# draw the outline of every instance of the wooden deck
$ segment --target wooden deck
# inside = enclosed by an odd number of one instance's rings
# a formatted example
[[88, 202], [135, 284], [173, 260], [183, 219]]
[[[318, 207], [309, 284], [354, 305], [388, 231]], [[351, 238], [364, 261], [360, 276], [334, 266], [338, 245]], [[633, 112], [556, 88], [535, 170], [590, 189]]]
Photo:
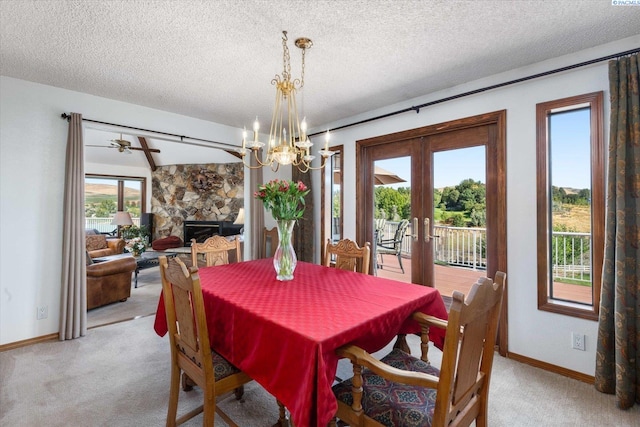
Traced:
[[[479, 277], [485, 276], [486, 272], [482, 270], [473, 270], [466, 268], [437, 265], [435, 267], [435, 279], [436, 287], [440, 292], [444, 296], [450, 297], [455, 289], [467, 295], [471, 287]], [[411, 259], [403, 258], [402, 263], [405, 271], [404, 275], [399, 266], [397, 257], [390, 255], [383, 255], [383, 267], [377, 270], [377, 276], [405, 282], [411, 282]], [[590, 304], [592, 304], [591, 287], [554, 282], [554, 298], [563, 299]], [[531, 281], [531, 286], [536, 286], [535, 279]], [[507, 285], [509, 280], [507, 275]]]

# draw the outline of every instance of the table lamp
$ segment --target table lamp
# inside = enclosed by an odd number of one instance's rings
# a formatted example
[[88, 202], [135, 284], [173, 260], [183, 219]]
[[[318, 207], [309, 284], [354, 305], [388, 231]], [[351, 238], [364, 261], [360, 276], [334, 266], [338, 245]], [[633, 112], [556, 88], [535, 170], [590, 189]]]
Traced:
[[[245, 221], [244, 216], [244, 208], [239, 208], [239, 211], [237, 216], [233, 224], [241, 224], [243, 225]], [[242, 227], [239, 232], [242, 238], [243, 238], [244, 231], [244, 227]]]
[[133, 222], [129, 212], [123, 211], [119, 211], [114, 215], [111, 225], [117, 225], [117, 236], [121, 238], [121, 227], [127, 225], [133, 225]]

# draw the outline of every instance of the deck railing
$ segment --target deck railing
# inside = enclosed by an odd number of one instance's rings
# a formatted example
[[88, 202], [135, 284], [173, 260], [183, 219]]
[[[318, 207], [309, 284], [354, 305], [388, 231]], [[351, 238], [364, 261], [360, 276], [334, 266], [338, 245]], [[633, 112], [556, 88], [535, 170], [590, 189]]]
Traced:
[[[110, 233], [118, 227], [111, 224], [113, 218], [101, 218], [89, 217], [85, 219], [85, 228], [90, 229], [95, 229], [102, 233]], [[132, 217], [133, 224], [139, 226], [140, 224], [140, 218]]]
[[[434, 239], [435, 262], [441, 264], [464, 267], [480, 270], [486, 269], [486, 228], [455, 227], [439, 225], [435, 225], [433, 229]], [[590, 239], [590, 233], [560, 232], [553, 232], [551, 261], [553, 266], [554, 278], [562, 278], [575, 280], [587, 284], [591, 282]], [[401, 252], [403, 257], [409, 258], [411, 254], [411, 245], [412, 225], [410, 224], [403, 240]], [[383, 239], [392, 239], [398, 223], [386, 221], [381, 235]]]

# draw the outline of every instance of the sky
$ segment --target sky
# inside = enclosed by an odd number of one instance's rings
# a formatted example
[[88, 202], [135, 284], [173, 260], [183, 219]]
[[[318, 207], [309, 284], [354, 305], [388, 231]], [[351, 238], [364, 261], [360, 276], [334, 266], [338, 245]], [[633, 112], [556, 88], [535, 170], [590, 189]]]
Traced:
[[590, 156], [590, 116], [588, 108], [560, 113], [551, 114], [550, 127], [551, 161], [551, 177], [552, 185], [559, 187], [566, 187], [582, 189], [591, 187], [590, 182], [591, 165]]
[[[436, 188], [442, 188], [448, 186], [455, 186], [465, 179], [471, 178], [477, 181], [485, 182], [485, 174], [484, 147], [472, 147], [463, 149], [446, 151], [435, 153], [434, 158], [434, 183]], [[410, 186], [410, 157], [402, 157], [400, 158], [381, 160], [376, 161], [376, 165], [392, 172], [407, 181], [406, 183], [393, 184], [387, 186], [394, 188]]]
[[[551, 154], [552, 158], [551, 167], [552, 185], [579, 189], [590, 188], [590, 117], [588, 108], [553, 114], [551, 118], [550, 127]], [[462, 180], [470, 178], [485, 183], [485, 150], [483, 146], [462, 149], [438, 152], [434, 154], [434, 180], [435, 188], [439, 188], [458, 185]], [[380, 160], [376, 161], [376, 165], [394, 173], [408, 182], [388, 185], [393, 188], [410, 187], [410, 157], [401, 157], [400, 158]]]

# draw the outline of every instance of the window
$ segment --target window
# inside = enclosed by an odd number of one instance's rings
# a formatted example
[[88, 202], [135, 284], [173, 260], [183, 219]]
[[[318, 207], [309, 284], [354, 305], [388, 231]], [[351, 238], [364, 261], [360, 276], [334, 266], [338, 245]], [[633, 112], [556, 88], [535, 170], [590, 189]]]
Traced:
[[112, 233], [115, 227], [111, 224], [112, 218], [116, 211], [126, 211], [130, 213], [134, 224], [139, 225], [140, 217], [144, 210], [146, 196], [145, 192], [146, 186], [146, 179], [133, 177], [119, 177], [89, 175], [85, 176], [85, 206], [86, 228], [96, 229], [101, 233]]
[[603, 109], [603, 94], [600, 92], [537, 104], [537, 250], [538, 272], [538, 309], [595, 320], [598, 313], [601, 271], [604, 247], [604, 213], [605, 209], [604, 190], [604, 171], [605, 155], [602, 125]]
[[327, 160], [327, 164], [323, 170], [324, 176], [321, 187], [322, 201], [322, 225], [322, 246], [323, 250], [327, 240], [330, 239], [334, 242], [342, 239], [343, 213], [342, 174], [341, 172], [343, 163], [342, 146], [329, 147], [335, 154]]

